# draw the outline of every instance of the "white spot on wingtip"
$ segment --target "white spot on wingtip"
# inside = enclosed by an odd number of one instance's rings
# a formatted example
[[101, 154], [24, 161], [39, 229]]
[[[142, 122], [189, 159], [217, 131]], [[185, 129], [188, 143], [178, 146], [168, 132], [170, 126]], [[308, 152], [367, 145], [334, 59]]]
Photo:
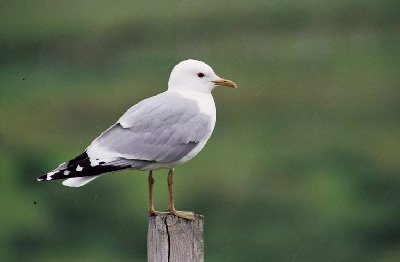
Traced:
[[99, 161], [100, 163], [99, 158], [97, 158], [93, 160], [91, 158], [90, 161], [90, 165], [93, 167], [99, 165]]
[[83, 166], [82, 168], [79, 164], [76, 168], [76, 171], [82, 171], [83, 170]]
[[71, 171], [65, 170], [63, 173], [63, 175], [68, 176], [68, 175], [70, 172]]
[[48, 173], [47, 174], [46, 180], [48, 181], [53, 179], [50, 177], [55, 174], [57, 171], [52, 171]]

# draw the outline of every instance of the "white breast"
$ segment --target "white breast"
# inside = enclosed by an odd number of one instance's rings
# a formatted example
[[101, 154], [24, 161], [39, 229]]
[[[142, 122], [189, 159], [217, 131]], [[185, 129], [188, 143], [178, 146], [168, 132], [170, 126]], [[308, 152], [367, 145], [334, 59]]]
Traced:
[[180, 160], [174, 163], [175, 165], [184, 163], [190, 160], [198, 154], [203, 148], [207, 142], [211, 135], [215, 126], [216, 118], [216, 110], [215, 103], [213, 97], [211, 93], [189, 92], [179, 92], [179, 94], [186, 98], [191, 99], [196, 101], [199, 107], [201, 113], [205, 114], [211, 117], [211, 119], [207, 134], [204, 140], [200, 141], [198, 145], [184, 157]]

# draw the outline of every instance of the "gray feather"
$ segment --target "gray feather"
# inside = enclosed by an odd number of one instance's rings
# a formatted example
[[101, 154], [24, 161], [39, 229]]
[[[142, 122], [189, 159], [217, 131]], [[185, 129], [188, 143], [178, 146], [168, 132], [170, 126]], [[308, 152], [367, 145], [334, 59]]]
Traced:
[[92, 143], [91, 147], [103, 148], [109, 152], [114, 152], [118, 155], [123, 155], [125, 159], [151, 162], [167, 163], [177, 161], [181, 159], [197, 146], [197, 144], [205, 138], [210, 127], [211, 117], [200, 112], [196, 102], [192, 100], [184, 98], [177, 94], [173, 93], [163, 93], [159, 95], [142, 101], [131, 108], [121, 117], [117, 123], [106, 131]]

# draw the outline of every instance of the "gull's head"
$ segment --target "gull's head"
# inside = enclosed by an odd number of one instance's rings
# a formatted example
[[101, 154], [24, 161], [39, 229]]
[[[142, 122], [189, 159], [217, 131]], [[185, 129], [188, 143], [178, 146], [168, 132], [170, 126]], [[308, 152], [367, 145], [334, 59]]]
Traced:
[[232, 81], [221, 78], [214, 73], [213, 69], [202, 61], [194, 60], [189, 59], [181, 62], [175, 66], [171, 73], [168, 84], [168, 90], [190, 91], [205, 92], [211, 92], [215, 87], [220, 86], [224, 86], [233, 88], [237, 85]]

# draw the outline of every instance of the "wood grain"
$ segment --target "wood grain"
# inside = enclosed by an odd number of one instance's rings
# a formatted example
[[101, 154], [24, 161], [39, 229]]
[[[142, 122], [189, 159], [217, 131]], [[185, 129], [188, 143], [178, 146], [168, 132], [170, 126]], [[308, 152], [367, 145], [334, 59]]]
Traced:
[[147, 245], [148, 259], [149, 262], [197, 262], [204, 261], [203, 221], [203, 216], [196, 214], [194, 220], [183, 219], [169, 214], [157, 216], [150, 216], [149, 221]]

